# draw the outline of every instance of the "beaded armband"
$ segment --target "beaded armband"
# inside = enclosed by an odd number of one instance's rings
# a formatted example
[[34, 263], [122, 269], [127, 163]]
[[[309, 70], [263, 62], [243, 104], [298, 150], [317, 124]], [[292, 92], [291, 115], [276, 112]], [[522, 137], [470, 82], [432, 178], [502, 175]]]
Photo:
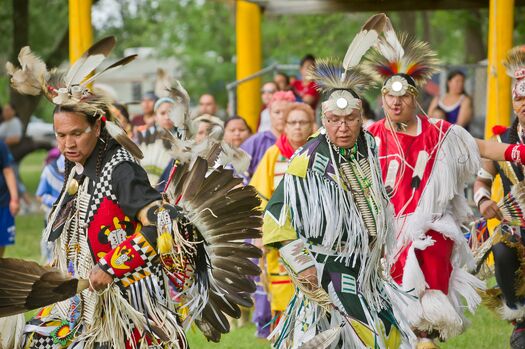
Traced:
[[279, 249], [280, 256], [284, 263], [289, 266], [294, 273], [298, 274], [307, 269], [311, 267], [315, 266], [315, 261], [312, 255], [306, 247], [304, 243], [300, 238], [289, 243], [283, 247]]
[[153, 247], [145, 238], [141, 233], [136, 233], [124, 241], [122, 243], [99, 260], [99, 265], [102, 269], [113, 277], [115, 283], [120, 285], [126, 287], [150, 275], [153, 265], [153, 259], [158, 255]]

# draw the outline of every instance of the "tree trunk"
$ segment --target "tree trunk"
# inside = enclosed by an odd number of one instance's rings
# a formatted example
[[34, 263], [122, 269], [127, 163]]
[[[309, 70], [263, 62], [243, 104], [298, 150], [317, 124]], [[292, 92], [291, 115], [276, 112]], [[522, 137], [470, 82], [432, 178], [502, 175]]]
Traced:
[[[17, 57], [21, 48], [29, 44], [29, 0], [12, 0], [13, 11], [13, 15], [12, 19], [13, 23], [13, 43], [11, 55], [13, 63], [17, 61]], [[33, 96], [21, 95], [12, 88], [10, 88], [10, 101], [14, 106], [18, 116], [22, 122], [23, 126], [23, 134], [25, 134], [30, 117], [38, 104], [41, 96]]]
[[417, 17], [415, 12], [411, 11], [407, 11], [405, 12], [398, 12], [399, 19], [398, 24], [399, 22], [399, 31], [401, 32], [405, 32], [411, 35], [412, 36], [416, 37], [416, 31]]
[[[21, 48], [29, 45], [29, 0], [12, 0], [13, 12], [13, 44], [11, 54], [11, 62], [18, 62], [17, 57]], [[23, 133], [25, 134], [31, 116], [41, 99], [41, 96], [24, 95], [20, 94], [12, 88], [10, 88], [10, 101], [14, 106], [18, 116], [23, 124]], [[46, 60], [48, 67], [52, 67], [60, 65], [67, 55], [69, 44], [69, 31], [67, 26], [63, 34], [59, 36], [54, 48]]]
[[466, 51], [465, 60], [466, 63], [475, 63], [480, 61], [486, 58], [487, 56], [485, 45], [485, 41], [483, 39], [483, 34], [481, 29], [483, 24], [483, 20], [480, 11], [476, 9], [477, 10], [469, 10], [470, 14], [466, 16], [465, 27], [465, 53]]
[[427, 11], [422, 11], [421, 13], [423, 32], [423, 40], [429, 43], [432, 42], [431, 37], [431, 26], [429, 12]]

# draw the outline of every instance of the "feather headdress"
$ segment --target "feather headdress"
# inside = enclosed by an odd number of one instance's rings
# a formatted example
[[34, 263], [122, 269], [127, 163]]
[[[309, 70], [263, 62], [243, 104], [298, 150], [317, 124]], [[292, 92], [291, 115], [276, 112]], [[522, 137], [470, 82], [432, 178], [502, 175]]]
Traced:
[[503, 63], [506, 69], [507, 74], [512, 78], [515, 79], [512, 92], [513, 94], [513, 98], [521, 97], [525, 97], [525, 46], [519, 46], [515, 47], [509, 51], [506, 58]]
[[11, 78], [11, 85], [21, 94], [37, 95], [41, 93], [53, 104], [95, 119], [104, 118], [106, 129], [111, 136], [137, 158], [142, 158], [142, 154], [138, 148], [127, 136], [126, 132], [110, 120], [110, 106], [112, 102], [111, 98], [92, 91], [90, 85], [103, 75], [115, 70], [129, 63], [135, 59], [136, 55], [125, 57], [110, 65], [101, 71], [89, 77], [102, 63], [108, 56], [114, 47], [116, 41], [114, 37], [110, 36], [99, 41], [92, 46], [65, 72], [60, 72], [55, 69], [48, 71], [46, 66], [42, 59], [32, 53], [29, 47], [22, 48], [18, 57], [21, 68], [16, 68], [11, 62], [7, 62], [6, 69]]
[[383, 29], [387, 19], [386, 14], [376, 14], [368, 19], [360, 30], [356, 35], [348, 48], [342, 63], [332, 59], [322, 59], [317, 61], [315, 65], [309, 72], [309, 78], [315, 82], [319, 91], [329, 95], [328, 99], [322, 103], [322, 109], [323, 113], [330, 111], [337, 115], [348, 115], [355, 109], [361, 109], [361, 104], [357, 92], [361, 92], [365, 90], [372, 77], [359, 64], [363, 56], [376, 42]]
[[391, 24], [390, 20], [387, 18], [383, 34], [379, 39], [375, 47], [367, 53], [366, 62], [366, 69], [372, 74], [377, 82], [383, 84], [382, 93], [390, 93], [401, 96], [408, 92], [417, 96], [417, 88], [425, 83], [438, 69], [439, 60], [437, 59], [436, 54], [430, 47], [428, 43], [410, 37], [406, 34], [402, 34], [399, 40]]

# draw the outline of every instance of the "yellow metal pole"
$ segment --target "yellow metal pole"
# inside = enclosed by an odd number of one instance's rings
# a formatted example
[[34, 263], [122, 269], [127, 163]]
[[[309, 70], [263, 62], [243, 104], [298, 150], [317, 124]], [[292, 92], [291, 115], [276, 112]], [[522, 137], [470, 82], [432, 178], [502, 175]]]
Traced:
[[489, 26], [488, 59], [487, 102], [487, 111], [485, 129], [485, 138], [490, 138], [492, 135], [492, 127], [495, 125], [510, 125], [511, 113], [511, 79], [506, 75], [504, 67], [502, 63], [508, 50], [512, 48], [512, 37], [514, 25], [514, 0], [490, 0]]
[[[512, 48], [512, 37], [514, 25], [514, 0], [490, 0], [489, 25], [487, 94], [487, 111], [485, 127], [485, 139], [492, 137], [492, 127], [496, 125], [510, 125], [510, 121], [512, 113], [511, 104], [511, 79], [506, 75], [504, 67], [502, 63], [509, 49]], [[492, 186], [492, 199], [498, 202], [503, 195], [501, 179], [498, 175]], [[500, 222], [496, 219], [492, 219], [488, 221], [488, 227], [491, 233]]]
[[75, 62], [92, 44], [93, 40], [93, 36], [91, 18], [91, 12], [92, 0], [69, 0], [69, 55], [71, 64]]
[[[236, 41], [237, 61], [236, 76], [237, 80], [242, 79], [261, 70], [261, 10], [258, 5], [242, 0], [236, 1]], [[261, 98], [260, 93], [261, 79], [257, 78], [241, 84], [237, 87], [237, 108], [238, 114], [246, 119], [253, 132], [257, 130], [261, 108]]]

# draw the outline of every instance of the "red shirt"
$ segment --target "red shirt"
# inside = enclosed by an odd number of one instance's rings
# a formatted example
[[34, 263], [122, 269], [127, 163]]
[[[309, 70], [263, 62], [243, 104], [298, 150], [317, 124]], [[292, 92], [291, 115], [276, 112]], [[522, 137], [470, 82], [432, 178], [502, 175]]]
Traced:
[[319, 99], [319, 94], [317, 90], [315, 82], [311, 81], [304, 84], [302, 80], [296, 80], [291, 83], [292, 90], [293, 89], [297, 95], [301, 97], [303, 100], [305, 96], [309, 95], [314, 97], [314, 104], [312, 107], [314, 110], [317, 105], [317, 103]]
[[[434, 125], [430, 123], [426, 117], [419, 117], [421, 121], [421, 133], [414, 136], [397, 132], [396, 133], [401, 148], [400, 150], [396, 144], [393, 133], [385, 127], [385, 119], [380, 120], [369, 127], [368, 131], [375, 137], [378, 144], [378, 152], [383, 180], [385, 183], [390, 163], [394, 160], [398, 161], [399, 167], [395, 180], [395, 194], [391, 199], [396, 214], [409, 214], [415, 211], [425, 187], [430, 177], [433, 173], [433, 168], [441, 139], [452, 124], [445, 121], [441, 120]], [[413, 168], [415, 168], [420, 151], [425, 151], [429, 156], [419, 186], [413, 191], [412, 185], [413, 175]], [[409, 164], [404, 166], [404, 161]]]

